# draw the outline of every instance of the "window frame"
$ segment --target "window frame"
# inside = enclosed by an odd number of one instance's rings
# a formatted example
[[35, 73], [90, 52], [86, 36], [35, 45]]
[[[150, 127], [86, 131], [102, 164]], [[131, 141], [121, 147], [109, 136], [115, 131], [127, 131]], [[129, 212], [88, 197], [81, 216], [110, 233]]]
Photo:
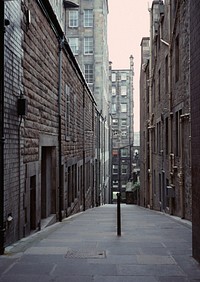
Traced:
[[[88, 84], [93, 84], [94, 82], [94, 71], [93, 64], [85, 64], [84, 67], [84, 72], [85, 78]], [[85, 69], [88, 68], [87, 70]]]
[[70, 10], [69, 13], [69, 27], [74, 28], [79, 26], [79, 17], [78, 10]]
[[94, 42], [93, 37], [87, 36], [89, 37], [84, 37], [84, 55], [93, 55], [94, 51], [93, 48], [94, 50]]
[[93, 27], [93, 10], [91, 9], [84, 9], [84, 27], [88, 28]]
[[79, 38], [77, 37], [69, 37], [68, 39], [70, 47], [71, 48], [74, 55], [78, 55], [79, 53]]

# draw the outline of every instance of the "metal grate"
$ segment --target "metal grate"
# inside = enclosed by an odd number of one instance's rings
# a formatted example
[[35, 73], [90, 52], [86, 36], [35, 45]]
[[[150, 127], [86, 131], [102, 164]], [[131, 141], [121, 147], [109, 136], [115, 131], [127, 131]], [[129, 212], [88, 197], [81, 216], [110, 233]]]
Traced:
[[80, 250], [69, 250], [68, 252], [67, 250], [67, 254], [66, 252], [65, 258], [72, 259], [88, 259], [86, 258], [93, 259], [99, 259], [104, 258], [106, 257], [106, 253], [105, 251], [91, 250], [87, 251], [89, 250], [84, 251]]

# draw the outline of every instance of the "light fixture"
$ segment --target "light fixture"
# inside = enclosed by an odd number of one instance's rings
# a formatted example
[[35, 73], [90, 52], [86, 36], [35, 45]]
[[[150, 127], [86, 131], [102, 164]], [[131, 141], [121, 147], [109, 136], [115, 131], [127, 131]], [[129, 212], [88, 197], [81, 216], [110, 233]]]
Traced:
[[12, 215], [13, 214], [9, 213], [7, 219], [8, 222], [11, 222], [13, 219]]

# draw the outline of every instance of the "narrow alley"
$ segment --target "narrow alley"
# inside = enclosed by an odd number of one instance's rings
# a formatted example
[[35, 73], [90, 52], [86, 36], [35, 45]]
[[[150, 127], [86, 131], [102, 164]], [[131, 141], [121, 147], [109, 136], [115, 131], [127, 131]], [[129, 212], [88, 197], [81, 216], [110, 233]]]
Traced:
[[66, 281], [71, 282], [102, 282], [126, 282], [141, 281], [145, 282], [168, 281], [173, 282], [200, 281], [200, 268], [198, 264], [192, 257], [192, 244], [191, 240], [192, 236], [191, 223], [180, 219], [134, 205], [121, 205], [121, 217], [122, 229], [121, 236], [117, 236], [117, 219], [116, 221], [117, 210], [116, 205], [105, 205], [97, 208], [90, 209], [83, 213], [78, 214], [53, 225], [29, 237], [25, 238], [6, 249], [5, 255], [0, 256], [0, 281], [5, 282], [30, 282], [34, 281], [41, 282], [51, 281], [62, 282]]

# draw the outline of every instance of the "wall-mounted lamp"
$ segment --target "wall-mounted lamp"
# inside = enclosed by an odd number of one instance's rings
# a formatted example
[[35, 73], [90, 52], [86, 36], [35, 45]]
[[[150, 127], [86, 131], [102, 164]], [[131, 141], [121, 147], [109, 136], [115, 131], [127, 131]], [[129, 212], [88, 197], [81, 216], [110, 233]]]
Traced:
[[25, 116], [27, 113], [27, 100], [21, 95], [19, 99], [18, 100], [17, 107], [18, 115], [21, 116]]
[[10, 223], [13, 219], [12, 214], [10, 212], [7, 217], [7, 222]]

